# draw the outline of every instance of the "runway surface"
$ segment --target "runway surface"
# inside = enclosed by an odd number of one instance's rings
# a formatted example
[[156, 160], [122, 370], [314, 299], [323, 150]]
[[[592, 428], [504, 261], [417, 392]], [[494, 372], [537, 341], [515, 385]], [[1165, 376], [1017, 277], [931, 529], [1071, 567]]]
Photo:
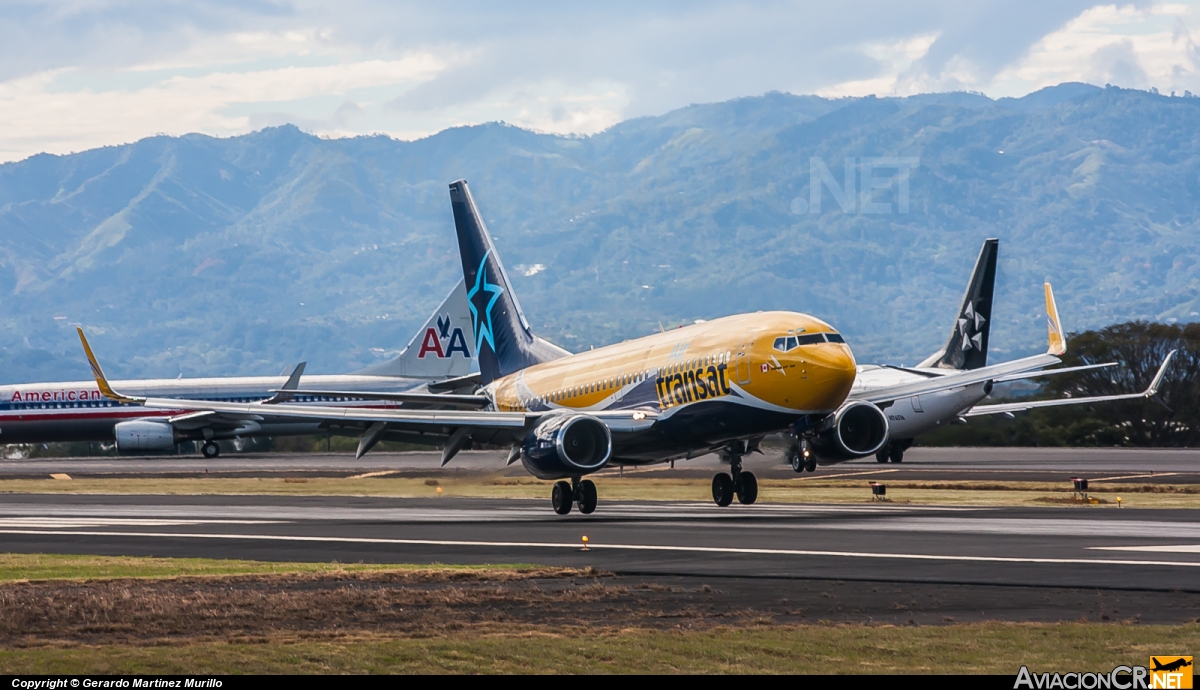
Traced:
[[[409, 499], [352, 497], [40, 495], [0, 494], [0, 537], [4, 551], [238, 558], [259, 560], [424, 563], [526, 563], [594, 567], [620, 573], [699, 575], [714, 577], [808, 579], [1200, 592], [1200, 518], [1193, 511], [1041, 508], [951, 508], [878, 505], [767, 505], [718, 507], [705, 503], [602, 501], [595, 515], [558, 517], [551, 512], [548, 501], [489, 499]], [[582, 536], [589, 537], [589, 550], [582, 550]]]
[[[1084, 476], [1094, 480], [1165, 481], [1171, 483], [1200, 483], [1200, 450], [992, 448], [910, 448], [902, 464], [878, 464], [873, 457], [818, 469], [811, 477], [855, 476], [869, 480], [874, 474], [892, 480], [940, 480], [963, 479], [1025, 481], [1064, 481], [1072, 476]], [[0, 461], [0, 478], [45, 478], [54, 473], [66, 473], [73, 477], [181, 476], [350, 476], [381, 471], [434, 476], [458, 473], [500, 473], [517, 476], [526, 474], [519, 464], [504, 468], [505, 452], [471, 451], [461, 453], [444, 469], [440, 468], [440, 452], [385, 453], [373, 452], [356, 461], [351, 453], [256, 453], [232, 454], [211, 460], [196, 456], [152, 456], [77, 458], [47, 458]], [[626, 470], [626, 474], [660, 473], [664, 476], [708, 476], [722, 467], [715, 455], [677, 462], [674, 469], [664, 465]], [[746, 457], [746, 466], [761, 477], [795, 478], [790, 468], [782, 464], [780, 450], [771, 449]]]

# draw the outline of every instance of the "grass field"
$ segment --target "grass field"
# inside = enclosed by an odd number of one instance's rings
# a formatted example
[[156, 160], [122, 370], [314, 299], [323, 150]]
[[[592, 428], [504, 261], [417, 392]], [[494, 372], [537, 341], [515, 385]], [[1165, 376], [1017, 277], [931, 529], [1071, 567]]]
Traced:
[[[229, 560], [2, 554], [0, 560], [0, 610], [22, 620], [0, 621], [0, 671], [10, 674], [447, 673], [1015, 673], [1023, 664], [1035, 671], [1107, 671], [1119, 664], [1146, 664], [1149, 655], [1188, 653], [1200, 647], [1200, 624], [1144, 625], [1122, 622], [1008, 623], [986, 621], [940, 625], [780, 624], [758, 611], [739, 618], [705, 616], [706, 602], [722, 594], [708, 589], [667, 591], [595, 572], [523, 565], [477, 567], [264, 562]], [[671, 595], [699, 605], [686, 615], [657, 606]]]
[[[525, 477], [474, 475], [463, 478], [422, 478], [387, 476], [340, 478], [144, 478], [60, 480], [48, 479], [0, 480], [0, 493], [61, 493], [189, 495], [335, 495], [405, 497], [472, 497], [549, 499], [551, 483]], [[1071, 491], [1061, 483], [972, 481], [887, 483], [889, 502], [914, 504], [1006, 506], [1088, 505], [1072, 499]], [[781, 503], [861, 503], [871, 501], [868, 480], [806, 478], [760, 480], [760, 501]], [[601, 500], [660, 500], [711, 501], [711, 481], [707, 479], [636, 476], [597, 476]], [[1093, 483], [1091, 494], [1098, 502], [1089, 506], [1116, 508], [1116, 497], [1121, 496], [1123, 508], [1200, 508], [1200, 485]]]
[[691, 631], [559, 628], [481, 635], [469, 632], [434, 638], [379, 639], [353, 636], [334, 641], [260, 639], [231, 642], [145, 646], [0, 649], [0, 669], [9, 674], [105, 673], [208, 674], [243, 673], [886, 673], [990, 673], [1015, 675], [1022, 664], [1034, 671], [1108, 671], [1119, 664], [1146, 665], [1151, 654], [1187, 653], [1200, 647], [1200, 625], [1172, 626], [1067, 623], [1055, 624], [982, 623], [939, 627], [880, 627], [857, 625], [770, 626]]
[[84, 580], [122, 578], [153, 578], [205, 576], [391, 571], [398, 570], [443, 570], [476, 572], [483, 574], [535, 570], [538, 566], [517, 564], [509, 565], [414, 565], [270, 562], [225, 559], [118, 557], [85, 555], [0, 553], [0, 583], [43, 580]]

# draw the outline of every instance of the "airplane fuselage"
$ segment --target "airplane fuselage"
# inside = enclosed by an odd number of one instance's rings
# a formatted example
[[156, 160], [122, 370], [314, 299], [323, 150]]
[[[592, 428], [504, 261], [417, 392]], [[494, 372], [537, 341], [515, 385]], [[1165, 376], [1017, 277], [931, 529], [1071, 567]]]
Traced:
[[730, 316], [584, 352], [533, 366], [494, 381], [485, 390], [497, 410], [525, 411], [576, 410], [581, 412], [645, 408], [659, 415], [652, 432], [614, 441], [613, 462], [628, 464], [659, 461], [705, 452], [736, 439], [783, 430], [804, 415], [830, 413], [846, 399], [856, 376], [852, 351], [827, 323], [801, 313], [774, 311]]
[[[104, 398], [94, 381], [86, 381], [20, 384], [0, 386], [0, 444], [76, 441], [113, 442], [113, 429], [118, 423], [136, 420], [165, 420], [184, 412], [117, 403]], [[281, 388], [287, 380], [286, 376], [274, 377], [236, 377], [113, 381], [114, 385], [139, 397], [180, 398], [227, 402], [251, 402], [271, 397], [271, 390]], [[346, 391], [404, 392], [422, 384], [426, 380], [384, 376], [340, 375], [313, 375], [302, 378], [306, 387]], [[259, 424], [259, 429], [232, 435], [245, 436], [320, 433], [319, 423], [299, 420], [268, 419]], [[347, 399], [337, 400], [298, 395], [294, 403], [331, 404], [350, 406], [391, 407], [388, 403]], [[215, 439], [228, 436], [218, 432]]]
[[[909, 440], [954, 422], [959, 415], [975, 406], [987, 397], [990, 388], [984, 382], [944, 391], [899, 399], [882, 408], [888, 418], [890, 440], [898, 441]], [[897, 369], [870, 365], [858, 366], [857, 376], [851, 394], [856, 395], [867, 393], [872, 390], [922, 381], [927, 377]]]

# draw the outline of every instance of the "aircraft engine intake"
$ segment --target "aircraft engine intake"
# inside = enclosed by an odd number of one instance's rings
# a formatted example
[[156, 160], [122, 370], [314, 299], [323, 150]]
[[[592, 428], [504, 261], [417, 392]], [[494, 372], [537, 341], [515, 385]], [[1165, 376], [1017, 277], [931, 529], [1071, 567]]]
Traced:
[[156, 450], [170, 450], [174, 448], [176, 443], [175, 430], [170, 424], [150, 421], [129, 421], [119, 423], [113, 428], [118, 451], [123, 452], [149, 451]]
[[596, 418], [586, 415], [558, 415], [542, 422], [528, 434], [521, 448], [521, 462], [531, 474], [542, 479], [558, 479], [581, 476], [601, 470], [610, 459], [612, 451], [611, 433], [606, 425]]
[[875, 453], [889, 440], [889, 426], [886, 414], [872, 403], [863, 401], [852, 401], [844, 404], [830, 416], [828, 426], [813, 439], [813, 445], [818, 457], [825, 461], [835, 462], [863, 457]]

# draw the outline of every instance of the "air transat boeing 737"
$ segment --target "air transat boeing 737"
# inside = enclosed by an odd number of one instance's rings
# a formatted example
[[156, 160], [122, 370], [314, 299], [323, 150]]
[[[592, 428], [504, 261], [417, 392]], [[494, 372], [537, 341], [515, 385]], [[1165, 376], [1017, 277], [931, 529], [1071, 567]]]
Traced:
[[[40, 443], [70, 441], [114, 442], [120, 452], [173, 450], [179, 442], [200, 441], [206, 458], [219, 455], [218, 440], [252, 437], [325, 433], [318, 421], [211, 413], [195, 413], [180, 409], [119, 405], [102, 396], [94, 381], [80, 382], [37, 383], [0, 386], [0, 443]], [[470, 373], [473, 363], [470, 321], [463, 285], [460, 281], [398, 357], [350, 375], [319, 375], [302, 377], [305, 386], [337, 389], [345, 392], [382, 390], [399, 392]], [[341, 405], [379, 406], [357, 398], [327, 395], [274, 394], [273, 389], [296, 389], [305, 366], [298, 366], [291, 377], [237, 377], [117, 381], [115, 385], [134, 394], [154, 398], [178, 397], [226, 402], [279, 401], [290, 400], [298, 403], [337, 402]]]
[[[253, 403], [221, 403], [132, 397], [112, 389], [84, 341], [100, 389], [112, 400], [146, 406], [269, 418], [313, 419], [329, 426], [361, 432], [360, 453], [380, 434], [402, 433], [443, 444], [443, 464], [473, 442], [510, 446], [509, 463], [519, 460], [532, 475], [555, 482], [551, 498], [556, 513], [567, 514], [575, 504], [585, 514], [596, 509], [597, 490], [588, 476], [610, 465], [642, 465], [718, 452], [731, 468], [713, 477], [713, 500], [719, 505], [756, 502], [757, 483], [752, 473], [742, 470], [742, 459], [766, 434], [789, 431], [825, 463], [873, 455], [889, 440], [889, 422], [881, 407], [900, 399], [968, 386], [1058, 363], [1064, 347], [1060, 329], [1051, 322], [1051, 353], [878, 389], [849, 400], [857, 369], [851, 349], [833, 326], [808, 314], [780, 311], [733, 315], [572, 355], [538, 338], [529, 326], [465, 181], [450, 184], [451, 201], [472, 318], [482, 387], [473, 395], [379, 394], [378, 399], [403, 402], [404, 408], [381, 410]], [[773, 345], [781, 338], [797, 337], [797, 346], [780, 352]], [[331, 393], [298, 389], [297, 395]]]

